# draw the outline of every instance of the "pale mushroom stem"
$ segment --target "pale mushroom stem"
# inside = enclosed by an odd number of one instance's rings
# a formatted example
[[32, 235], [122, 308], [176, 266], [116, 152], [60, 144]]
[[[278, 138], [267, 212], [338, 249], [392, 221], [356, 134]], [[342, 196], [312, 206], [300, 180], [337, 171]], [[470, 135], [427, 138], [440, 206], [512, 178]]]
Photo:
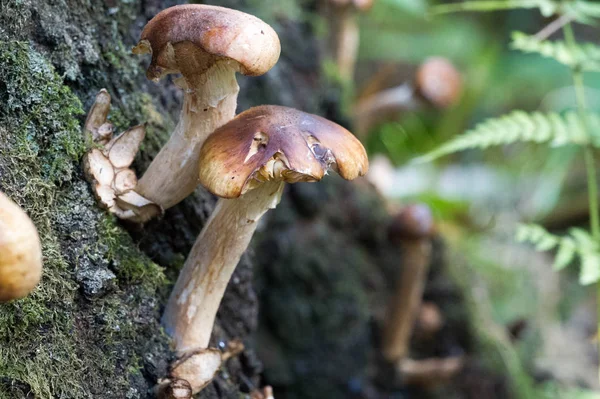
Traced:
[[344, 80], [351, 80], [353, 77], [358, 53], [359, 43], [359, 34], [358, 17], [354, 8], [350, 6], [346, 6], [339, 12], [341, 13], [336, 40], [337, 44], [336, 55], [339, 73]]
[[261, 184], [256, 188], [235, 199], [220, 199], [213, 212], [196, 241], [173, 290], [163, 316], [162, 322], [166, 331], [173, 339], [177, 354], [181, 356], [202, 348], [207, 348], [213, 328], [214, 320], [224, 293], [231, 276], [242, 255], [248, 246], [261, 216], [279, 203], [284, 184], [282, 181], [269, 181]]
[[171, 207], [185, 198], [194, 191], [198, 184], [200, 149], [205, 140], [213, 131], [233, 118], [235, 114], [239, 89], [235, 76], [236, 70], [228, 61], [218, 62], [192, 83], [189, 79], [184, 84], [184, 103], [179, 122], [166, 145], [160, 151], [139, 181], [135, 191], [139, 194], [166, 209]]

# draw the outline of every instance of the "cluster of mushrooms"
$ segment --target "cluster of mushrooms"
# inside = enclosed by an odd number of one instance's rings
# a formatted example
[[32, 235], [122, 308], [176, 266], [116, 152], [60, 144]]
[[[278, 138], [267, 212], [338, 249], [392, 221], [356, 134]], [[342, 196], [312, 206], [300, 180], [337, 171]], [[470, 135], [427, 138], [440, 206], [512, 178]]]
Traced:
[[85, 123], [85, 134], [97, 147], [86, 153], [84, 161], [86, 175], [101, 206], [121, 218], [141, 223], [159, 215], [191, 194], [199, 184], [220, 198], [212, 214], [195, 242], [176, 283], [164, 312], [162, 324], [172, 339], [178, 359], [171, 367], [169, 376], [161, 385], [159, 396], [167, 398], [186, 397], [203, 389], [212, 379], [225, 359], [239, 351], [239, 346], [223, 352], [208, 346], [218, 308], [229, 280], [241, 256], [246, 249], [261, 217], [279, 203], [285, 183], [320, 181], [331, 169], [350, 181], [368, 171], [368, 160], [362, 144], [346, 129], [321, 117], [281, 106], [257, 106], [235, 116], [239, 88], [235, 76], [236, 72], [251, 76], [264, 74], [275, 65], [280, 55], [280, 44], [276, 32], [260, 19], [236, 10], [206, 5], [180, 5], [163, 10], [146, 25], [133, 53], [153, 55], [146, 77], [155, 81], [168, 74], [181, 74], [176, 83], [184, 92], [184, 101], [179, 122], [168, 141], [139, 180], [129, 167], [144, 137], [144, 125], [137, 126], [115, 137], [112, 126], [107, 120], [110, 107], [110, 96], [104, 89], [99, 93]]
[[[142, 223], [160, 215], [192, 193], [199, 184], [221, 199], [195, 242], [168, 302], [162, 320], [166, 332], [171, 336], [178, 359], [171, 365], [169, 375], [158, 383], [157, 392], [160, 399], [188, 399], [208, 385], [224, 362], [244, 349], [240, 342], [232, 340], [224, 351], [208, 347], [215, 317], [230, 278], [241, 256], [249, 244], [260, 218], [279, 203], [285, 183], [317, 182], [332, 169], [349, 181], [368, 171], [368, 160], [361, 142], [344, 128], [321, 117], [281, 106], [257, 106], [235, 116], [239, 88], [235, 77], [236, 71], [251, 76], [263, 75], [274, 66], [280, 56], [280, 42], [274, 30], [258, 18], [235, 10], [207, 5], [182, 5], [163, 10], [147, 24], [133, 53], [153, 55], [146, 77], [156, 81], [168, 74], [181, 74], [176, 83], [185, 93], [180, 120], [170, 138], [139, 181], [130, 166], [145, 136], [145, 125], [138, 125], [116, 136], [108, 119], [111, 97], [104, 88], [99, 92], [86, 120], [83, 133], [94, 144], [84, 157], [84, 172], [100, 205], [121, 219]], [[409, 339], [420, 309], [424, 285], [430, 258], [433, 223], [430, 210], [422, 205], [408, 207], [393, 218], [388, 234], [404, 252], [405, 264], [398, 289], [390, 305], [382, 342], [382, 357], [396, 366], [406, 380], [425, 381], [434, 376], [448, 378], [462, 368], [462, 357], [413, 361], [407, 357]], [[0, 192], [0, 303], [24, 297], [39, 283], [42, 272], [42, 257], [39, 236], [32, 222], [21, 208]], [[455, 102], [461, 90], [460, 74], [445, 59], [434, 58], [426, 61], [418, 70], [415, 82], [379, 92], [359, 102], [355, 110], [357, 119], [372, 122], [389, 109], [417, 107], [423, 100], [438, 107], [446, 107]], [[331, 1], [349, 13], [362, 5], [367, 9], [371, 1]], [[273, 399], [271, 387], [252, 393], [254, 399]], [[431, 329], [440, 329], [438, 320]]]

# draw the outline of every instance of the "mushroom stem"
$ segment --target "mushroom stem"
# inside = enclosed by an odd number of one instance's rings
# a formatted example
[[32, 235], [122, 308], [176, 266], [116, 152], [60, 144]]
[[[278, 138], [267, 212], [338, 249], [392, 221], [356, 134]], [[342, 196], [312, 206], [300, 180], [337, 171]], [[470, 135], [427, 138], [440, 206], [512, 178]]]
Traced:
[[237, 104], [237, 96], [239, 89], [235, 76], [236, 70], [227, 60], [217, 63], [192, 83], [191, 80], [182, 81], [184, 86], [184, 103], [179, 122], [166, 145], [160, 151], [139, 181], [135, 191], [139, 194], [166, 209], [176, 204], [192, 193], [198, 185], [199, 153], [204, 140], [216, 129], [234, 117]]
[[456, 375], [463, 369], [466, 359], [462, 356], [455, 356], [444, 358], [433, 358], [418, 360], [408, 359], [404, 359], [398, 362], [397, 368], [401, 375], [405, 384], [410, 385], [416, 385], [426, 387], [430, 387], [441, 384], [448, 381]]
[[432, 252], [433, 219], [429, 208], [422, 204], [415, 204], [404, 208], [399, 214], [395, 216], [389, 230], [389, 235], [392, 242], [399, 243], [403, 257], [403, 266], [401, 276], [388, 310], [388, 315], [383, 333], [382, 353], [385, 359], [391, 363], [399, 361], [407, 355], [410, 339], [421, 304]]
[[395, 87], [383, 90], [362, 100], [355, 106], [354, 115], [357, 135], [362, 136], [366, 135], [372, 126], [388, 114], [400, 111], [408, 111], [417, 109], [420, 105], [415, 93], [415, 87], [410, 83], [405, 83]]
[[220, 199], [206, 224], [197, 239], [180, 274], [169, 300], [162, 319], [163, 326], [174, 342], [176, 351], [180, 357], [201, 348], [207, 348], [218, 308], [230, 278], [241, 256], [246, 249], [257, 226], [258, 220], [268, 210], [276, 207], [280, 200], [284, 183], [280, 181], [263, 183], [236, 199]]
[[339, 11], [340, 13], [336, 35], [336, 59], [340, 76], [345, 80], [350, 81], [353, 77], [358, 53], [359, 43], [359, 29], [357, 12], [353, 6], [345, 6]]
[[410, 337], [420, 308], [429, 264], [431, 249], [431, 241], [424, 239], [419, 240], [412, 240], [402, 245], [403, 261], [403, 268], [399, 283], [389, 307], [389, 316], [384, 333], [383, 348], [383, 354], [388, 361], [393, 362], [403, 358], [407, 355]]

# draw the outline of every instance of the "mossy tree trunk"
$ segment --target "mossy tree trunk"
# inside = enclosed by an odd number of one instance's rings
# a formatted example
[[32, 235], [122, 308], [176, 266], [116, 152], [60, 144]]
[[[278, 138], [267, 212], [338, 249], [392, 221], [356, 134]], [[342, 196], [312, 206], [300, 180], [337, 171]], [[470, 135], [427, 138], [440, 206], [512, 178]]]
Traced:
[[[0, 189], [25, 209], [39, 230], [43, 245], [45, 274], [38, 289], [28, 298], [0, 306], [0, 398], [145, 398], [158, 378], [162, 376], [172, 355], [159, 323], [160, 313], [182, 262], [213, 205], [213, 199], [201, 189], [159, 220], [142, 227], [124, 225], [99, 208], [82, 176], [80, 161], [85, 148], [80, 126], [98, 90], [105, 87], [113, 97], [113, 108], [109, 118], [119, 132], [135, 124], [148, 123], [147, 136], [134, 167], [142, 173], [173, 127], [181, 105], [181, 94], [169, 80], [156, 85], [145, 80], [145, 60], [129, 53], [145, 23], [160, 10], [180, 2], [169, 0], [0, 0]], [[216, 1], [209, 2], [260, 14], [280, 32], [285, 54], [270, 75], [260, 78], [241, 78], [240, 109], [265, 103], [275, 103], [317, 112], [319, 79], [316, 50], [307, 27], [286, 19], [277, 22], [266, 9], [256, 10], [260, 2]], [[244, 257], [228, 290], [213, 339], [215, 345], [231, 338], [245, 338], [257, 325], [257, 300], [251, 285], [250, 261]], [[250, 349], [228, 363], [227, 369], [201, 397], [237, 397], [238, 391], [256, 383], [260, 365]]]

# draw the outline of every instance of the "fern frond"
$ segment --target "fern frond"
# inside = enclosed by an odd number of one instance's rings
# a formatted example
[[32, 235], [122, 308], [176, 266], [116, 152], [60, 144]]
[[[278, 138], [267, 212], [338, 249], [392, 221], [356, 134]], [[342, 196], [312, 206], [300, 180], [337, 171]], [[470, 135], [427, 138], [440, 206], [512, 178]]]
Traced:
[[564, 41], [540, 41], [534, 36], [527, 35], [521, 32], [513, 32], [511, 47], [518, 50], [528, 53], [536, 53], [548, 58], [552, 58], [563, 64], [573, 68], [580, 68], [587, 71], [595, 71], [600, 72], [600, 47], [591, 43], [583, 43], [579, 44], [574, 48], [569, 47]]
[[[415, 159], [418, 163], [431, 161], [445, 155], [469, 149], [482, 149], [493, 146], [506, 145], [518, 142], [534, 142], [539, 143], [548, 142], [553, 146], [561, 146], [571, 144], [584, 145], [589, 143], [583, 123], [576, 112], [572, 111], [562, 115], [555, 113], [527, 113], [523, 111], [515, 111], [502, 117], [488, 120], [478, 125], [473, 129], [452, 139], [429, 153]], [[600, 115], [590, 114], [587, 121], [591, 132], [600, 132]], [[592, 136], [592, 145], [600, 141], [596, 136]]]
[[559, 5], [558, 4], [557, 12], [563, 15], [570, 15], [575, 20], [581, 23], [590, 24], [594, 24], [594, 18], [600, 18], [600, 4], [594, 1], [590, 1], [576, 0], [577, 1], [565, 2]]
[[527, 9], [538, 8], [541, 14], [545, 17], [550, 17], [555, 14], [566, 15], [581, 23], [594, 24], [594, 18], [600, 18], [600, 4], [593, 1], [577, 0], [572, 0], [567, 2], [556, 0], [479, 0], [477, 1], [468, 1], [456, 3], [436, 5], [430, 8], [429, 13], [433, 15], [460, 12], [486, 12], [515, 9]]
[[434, 6], [430, 8], [430, 14], [442, 14], [458, 12], [487, 12], [514, 9], [541, 8], [553, 7], [551, 9], [556, 10], [556, 4], [550, 0], [480, 0], [476, 1], [466, 1], [458, 3], [444, 4]]
[[583, 285], [591, 284], [600, 281], [600, 247], [587, 231], [580, 229], [574, 228], [569, 231], [569, 236], [561, 237], [550, 233], [541, 226], [534, 224], [520, 224], [517, 229], [516, 238], [518, 242], [527, 242], [535, 245], [536, 250], [543, 251], [557, 249], [557, 253], [555, 257], [554, 266], [554, 270], [562, 270], [572, 262], [577, 257], [581, 264], [579, 281]]

